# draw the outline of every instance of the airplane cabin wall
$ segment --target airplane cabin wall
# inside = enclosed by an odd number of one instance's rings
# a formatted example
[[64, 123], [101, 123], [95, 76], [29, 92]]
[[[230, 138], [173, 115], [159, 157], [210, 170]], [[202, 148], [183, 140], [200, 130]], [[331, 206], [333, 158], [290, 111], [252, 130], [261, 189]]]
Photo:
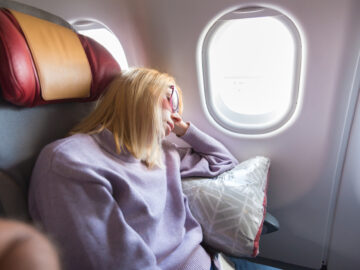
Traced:
[[[328, 247], [332, 230], [332, 222], [338, 190], [341, 184], [354, 180], [344, 172], [344, 180], [340, 181], [348, 134], [355, 105], [353, 100], [358, 90], [353, 88], [353, 80], [359, 48], [359, 25], [356, 12], [360, 11], [358, 0], [320, 0], [316, 1], [306, 0], [297, 1], [279, 0], [250, 1], [238, 0], [219, 1], [215, 0], [105, 0], [101, 1], [91, 0], [28, 0], [24, 3], [47, 10], [68, 20], [85, 17], [100, 20], [112, 29], [122, 43], [130, 66], [144, 65], [165, 71], [175, 76], [184, 93], [184, 118], [191, 121], [203, 130], [223, 142], [240, 161], [256, 155], [262, 155], [270, 157], [272, 161], [268, 192], [268, 209], [279, 219], [281, 228], [278, 232], [261, 237], [260, 256], [306, 267], [320, 269], [323, 260], [327, 261]], [[206, 111], [203, 101], [203, 95], [199, 78], [199, 41], [211, 21], [228, 11], [243, 7], [261, 5], [279, 10], [292, 19], [300, 31], [303, 49], [299, 100], [295, 115], [287, 126], [280, 131], [262, 136], [243, 136], [225, 131], [214, 122]], [[342, 223], [337, 219], [342, 216], [337, 214], [334, 235], [343, 228]], [[332, 265], [339, 261], [336, 252], [330, 252]], [[357, 136], [359, 128], [353, 127], [353, 136]], [[347, 163], [357, 157], [358, 153], [354, 153]], [[346, 211], [341, 206], [337, 211]], [[356, 245], [345, 248], [356, 249]], [[343, 190], [339, 196], [346, 196]]]
[[[168, 1], [155, 0], [151, 1], [141, 1], [146, 7], [137, 15], [149, 23], [143, 26], [143, 31], [148, 33], [144, 46], [148, 48], [151, 65], [174, 75], [183, 89], [185, 106], [184, 117], [223, 142], [240, 161], [256, 155], [270, 156], [272, 162], [269, 186], [269, 210], [280, 220], [281, 228], [279, 232], [261, 237], [260, 256], [306, 267], [320, 269], [322, 262], [326, 264], [337, 192], [339, 185], [348, 132], [349, 122], [353, 111], [349, 110], [349, 104], [354, 95], [352, 85], [359, 45], [357, 36], [360, 28], [352, 23], [357, 20], [358, 3], [354, 0], [344, 1], [234, 1], [198, 0]], [[239, 136], [222, 130], [211, 118], [202, 105], [203, 95], [198, 76], [198, 53], [199, 39], [212, 20], [227, 11], [257, 4], [276, 9], [289, 16], [299, 28], [303, 44], [303, 58], [298, 109], [290, 124], [282, 130], [265, 136]]]
[[[360, 3], [358, 0], [356, 4], [353, 8], [353, 13], [352, 20], [349, 26], [348, 34], [352, 36], [352, 41], [348, 45], [348, 58], [352, 57], [353, 61], [357, 61], [354, 69], [355, 74], [353, 79], [349, 78], [347, 79], [353, 82], [351, 97], [349, 104], [349, 112], [356, 112], [348, 115], [349, 123], [348, 129], [350, 129], [350, 134], [347, 146], [345, 160], [338, 192], [338, 199], [335, 211], [335, 220], [329, 249], [328, 262], [328, 269], [358, 269], [360, 264], [360, 259], [358, 247], [360, 236], [360, 217], [358, 209], [360, 208], [360, 169], [359, 165], [360, 155], [360, 98], [359, 94], [360, 84], [360, 55], [359, 51], [360, 45], [360, 20], [355, 14], [360, 11]], [[356, 54], [350, 52], [352, 51], [357, 52]], [[347, 75], [351, 75], [350, 71]]]

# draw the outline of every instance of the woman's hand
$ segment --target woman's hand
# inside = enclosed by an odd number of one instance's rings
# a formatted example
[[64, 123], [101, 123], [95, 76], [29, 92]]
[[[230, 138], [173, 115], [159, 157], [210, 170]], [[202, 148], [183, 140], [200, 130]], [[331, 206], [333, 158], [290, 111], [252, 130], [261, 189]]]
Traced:
[[174, 122], [174, 129], [172, 130], [177, 136], [181, 136], [185, 134], [189, 126], [189, 123], [183, 121], [182, 117], [177, 113], [173, 113], [171, 116], [171, 117]]
[[0, 269], [14, 270], [17, 269], [42, 270], [60, 270], [60, 265], [58, 255], [56, 249], [52, 243], [48, 240], [46, 236], [41, 233], [33, 227], [21, 222], [10, 220], [0, 219]]

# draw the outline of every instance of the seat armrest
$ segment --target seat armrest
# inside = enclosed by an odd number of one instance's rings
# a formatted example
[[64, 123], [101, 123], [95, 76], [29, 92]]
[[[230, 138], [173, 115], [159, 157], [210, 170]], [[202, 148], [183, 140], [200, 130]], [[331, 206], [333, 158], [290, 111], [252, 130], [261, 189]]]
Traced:
[[265, 217], [263, 227], [262, 234], [266, 234], [274, 232], [279, 230], [280, 226], [278, 220], [268, 212], [267, 212]]

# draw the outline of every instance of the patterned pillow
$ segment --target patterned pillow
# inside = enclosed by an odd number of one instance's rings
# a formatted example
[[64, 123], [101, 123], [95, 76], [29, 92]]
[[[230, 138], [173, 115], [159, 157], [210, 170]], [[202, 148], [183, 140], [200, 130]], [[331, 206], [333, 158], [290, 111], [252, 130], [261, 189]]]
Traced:
[[255, 257], [259, 251], [259, 242], [266, 211], [266, 194], [268, 174], [270, 163], [270, 159], [263, 157], [256, 157], [245, 161], [238, 165], [234, 168], [214, 178], [191, 178], [183, 179], [182, 184], [184, 193], [187, 195], [190, 208], [194, 216], [202, 226], [204, 234], [204, 242], [212, 248], [233, 256], [250, 256]]

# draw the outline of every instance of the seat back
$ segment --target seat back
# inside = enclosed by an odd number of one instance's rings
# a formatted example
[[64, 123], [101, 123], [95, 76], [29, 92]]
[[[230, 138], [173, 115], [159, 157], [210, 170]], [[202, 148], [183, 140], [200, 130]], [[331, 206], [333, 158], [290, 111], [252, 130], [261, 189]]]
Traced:
[[[28, 34], [18, 25], [16, 19], [12, 18], [11, 9], [45, 20], [74, 32], [70, 24], [57, 16], [44, 11], [15, 2], [0, 0], [0, 6], [8, 9], [0, 9], [3, 15], [0, 19], [0, 103], [0, 216], [8, 217], [25, 220], [30, 218], [27, 211], [27, 191], [32, 169], [39, 153], [45, 145], [55, 140], [66, 136], [70, 129], [92, 110], [94, 106], [94, 102], [114, 76], [120, 72], [120, 68], [111, 55], [101, 46], [94, 41], [84, 36], [79, 36], [80, 43], [84, 51], [90, 67], [91, 84], [88, 96], [81, 98], [74, 97], [44, 100], [42, 93], [44, 82], [39, 80], [39, 69], [35, 60], [35, 53], [31, 50], [26, 54], [23, 49], [12, 50], [19, 43], [29, 45]], [[23, 69], [27, 66], [34, 69], [29, 71], [34, 82], [30, 84], [25, 77], [28, 71]], [[53, 67], [50, 60], [50, 69], [60, 70], [68, 68], [67, 63], [58, 67]], [[9, 36], [20, 36], [18, 42], [9, 41]], [[30, 61], [34, 61], [29, 65], [22, 62], [25, 57]], [[14, 35], [7, 27], [11, 27], [15, 25]], [[7, 24], [11, 26], [3, 26]]]

